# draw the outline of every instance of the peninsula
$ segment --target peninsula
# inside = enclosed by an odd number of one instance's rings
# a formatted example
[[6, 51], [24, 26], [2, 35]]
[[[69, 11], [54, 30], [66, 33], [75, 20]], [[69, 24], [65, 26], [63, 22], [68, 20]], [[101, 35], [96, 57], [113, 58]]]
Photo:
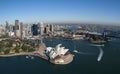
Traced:
[[[75, 55], [72, 55], [69, 51], [68, 53], [68, 48], [66, 52], [66, 49], [64, 53], [65, 54], [59, 55], [56, 54], [56, 57], [51, 59], [51, 56], [48, 56], [48, 52], [47, 54], [46, 52], [49, 47], [45, 47], [47, 46], [43, 43], [39, 44], [32, 42], [31, 42], [28, 40], [13, 39], [9, 38], [8, 39], [6, 38], [7, 39], [3, 38], [5, 39], [0, 39], [0, 57], [8, 57], [17, 56], [24, 55], [33, 56], [37, 56], [44, 59], [49, 61], [54, 64], [68, 64], [73, 61], [73, 56]], [[60, 51], [58, 53], [62, 50], [62, 51], [65, 49], [59, 49]], [[57, 51], [57, 50], [58, 49], [54, 50]], [[52, 50], [51, 52], [53, 52]]]

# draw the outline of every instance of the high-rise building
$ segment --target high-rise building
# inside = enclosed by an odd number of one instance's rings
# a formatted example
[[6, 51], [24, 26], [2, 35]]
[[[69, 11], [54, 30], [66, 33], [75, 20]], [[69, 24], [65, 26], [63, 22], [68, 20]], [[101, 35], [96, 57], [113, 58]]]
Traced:
[[9, 25], [9, 31], [12, 31], [13, 33], [13, 25]]
[[48, 34], [50, 33], [50, 26], [48, 25], [46, 25], [45, 29], [45, 33]]
[[42, 21], [40, 24], [40, 35], [43, 35], [44, 33], [44, 25]]
[[33, 37], [34, 35], [38, 35], [38, 25], [37, 24], [33, 24], [31, 28], [32, 33]]
[[51, 24], [50, 27], [50, 31], [53, 32], [54, 30], [53, 24]]
[[0, 36], [5, 35], [5, 30], [4, 26], [0, 25]]
[[22, 37], [23, 25], [22, 21], [19, 26], [20, 36], [21, 37]]
[[15, 36], [18, 38], [22, 38], [22, 24], [24, 23], [20, 23], [19, 20], [15, 20]]
[[30, 36], [32, 33], [31, 29], [31, 25], [29, 25], [31, 24], [27, 25], [27, 27], [25, 31], [26, 36]]
[[14, 26], [13, 25], [9, 25], [9, 30], [8, 35], [11, 37], [15, 35], [14, 30]]
[[19, 26], [20, 24], [19, 20], [15, 20], [15, 30], [19, 30]]
[[9, 31], [9, 24], [7, 20], [6, 23], [5, 29], [8, 34]]

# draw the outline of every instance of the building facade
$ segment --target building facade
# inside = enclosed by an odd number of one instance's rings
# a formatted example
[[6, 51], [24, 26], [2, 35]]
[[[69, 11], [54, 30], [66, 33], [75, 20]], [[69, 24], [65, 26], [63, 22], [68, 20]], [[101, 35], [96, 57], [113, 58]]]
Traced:
[[20, 23], [19, 20], [15, 20], [15, 36], [18, 38], [22, 38], [22, 27], [23, 23]]

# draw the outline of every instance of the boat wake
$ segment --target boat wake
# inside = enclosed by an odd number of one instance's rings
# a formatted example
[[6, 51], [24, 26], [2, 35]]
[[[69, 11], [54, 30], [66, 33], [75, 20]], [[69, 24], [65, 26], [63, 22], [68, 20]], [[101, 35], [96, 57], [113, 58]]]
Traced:
[[104, 44], [99, 45], [97, 44], [90, 44], [90, 46], [98, 46], [96, 47], [104, 46]]
[[100, 61], [102, 59], [104, 51], [103, 50], [100, 46], [99, 49], [100, 52], [98, 56], [97, 61]]
[[104, 46], [104, 44], [99, 45], [97, 44], [92, 44], [89, 46], [94, 46], [99, 47], [99, 50], [100, 52], [98, 56], [97, 61], [101, 61], [101, 60], [103, 56], [104, 51], [102, 50], [104, 49], [100, 48]]
[[81, 52], [77, 50], [73, 50], [74, 53], [82, 54], [87, 55], [92, 55], [92, 53], [87, 53]]

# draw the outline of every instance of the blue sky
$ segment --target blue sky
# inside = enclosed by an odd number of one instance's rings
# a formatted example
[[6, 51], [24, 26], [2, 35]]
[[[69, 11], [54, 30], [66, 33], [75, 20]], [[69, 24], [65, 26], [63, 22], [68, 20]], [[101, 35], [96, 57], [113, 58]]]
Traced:
[[17, 19], [18, 19], [24, 23], [31, 22], [37, 22], [41, 21], [46, 22], [62, 22], [83, 23], [104, 23], [115, 24], [119, 24], [120, 26], [120, 0], [0, 0], [0, 24], [4, 23], [7, 20], [14, 23], [14, 20]]

